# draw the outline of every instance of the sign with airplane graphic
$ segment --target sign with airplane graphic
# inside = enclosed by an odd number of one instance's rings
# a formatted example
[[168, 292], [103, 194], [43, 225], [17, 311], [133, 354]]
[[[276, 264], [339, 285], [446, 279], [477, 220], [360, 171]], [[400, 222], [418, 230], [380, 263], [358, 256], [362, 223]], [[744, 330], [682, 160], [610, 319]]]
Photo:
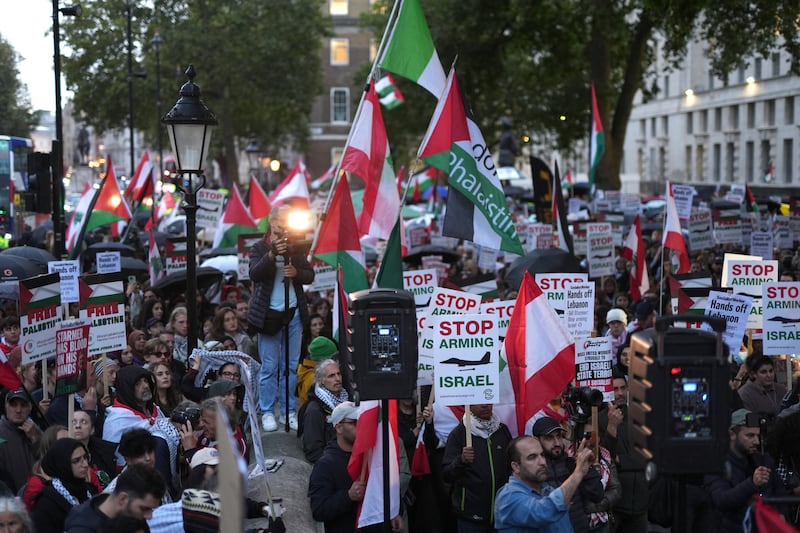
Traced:
[[614, 240], [611, 223], [591, 223], [587, 224], [587, 240], [588, 244], [587, 253], [587, 257], [589, 265], [589, 274], [591, 278], [596, 278], [609, 275], [613, 275], [615, 271]]

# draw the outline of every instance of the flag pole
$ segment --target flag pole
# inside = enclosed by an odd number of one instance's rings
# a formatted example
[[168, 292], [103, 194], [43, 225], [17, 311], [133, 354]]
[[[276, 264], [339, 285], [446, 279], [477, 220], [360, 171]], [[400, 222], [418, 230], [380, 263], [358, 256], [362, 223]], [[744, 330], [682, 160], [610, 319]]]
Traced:
[[[660, 263], [661, 275], [659, 281], [659, 315], [663, 315], [664, 272], [664, 266], [665, 246], [664, 248], [666, 230], [667, 212], [665, 207], [662, 228], [662, 236], [661, 254]], [[668, 184], [667, 194], [669, 195], [670, 192]]]

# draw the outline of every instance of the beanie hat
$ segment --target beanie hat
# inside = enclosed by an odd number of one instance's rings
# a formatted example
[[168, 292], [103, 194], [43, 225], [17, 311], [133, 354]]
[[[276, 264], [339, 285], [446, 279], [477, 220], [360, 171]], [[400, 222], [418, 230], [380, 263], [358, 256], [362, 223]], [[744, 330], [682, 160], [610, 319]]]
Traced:
[[188, 533], [215, 533], [219, 531], [219, 521], [222, 510], [219, 494], [205, 490], [185, 489], [182, 494], [182, 513], [184, 525], [184, 530]]
[[317, 336], [309, 345], [309, 355], [310, 359], [318, 361], [330, 358], [337, 354], [338, 350], [336, 344], [328, 338], [323, 336]]
[[614, 321], [618, 321], [624, 323], [622, 324], [627, 325], [627, 314], [621, 309], [616, 308], [609, 310], [606, 316], [606, 322], [607, 324]]

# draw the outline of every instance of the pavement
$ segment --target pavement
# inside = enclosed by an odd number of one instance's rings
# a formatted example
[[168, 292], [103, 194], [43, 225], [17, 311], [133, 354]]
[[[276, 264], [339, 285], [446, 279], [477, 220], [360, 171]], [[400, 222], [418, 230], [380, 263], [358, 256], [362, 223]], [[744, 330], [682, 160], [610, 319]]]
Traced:
[[[285, 511], [283, 521], [288, 532], [295, 533], [319, 533], [323, 531], [322, 524], [318, 524], [313, 520], [307, 496], [308, 481], [312, 470], [312, 464], [307, 462], [302, 451], [301, 444], [294, 431], [286, 433], [282, 425], [277, 432], [261, 433], [265, 459], [281, 459], [285, 462], [276, 472], [266, 474], [273, 498], [282, 498]], [[251, 498], [255, 496], [260, 501], [267, 501], [266, 489], [262, 483], [254, 483], [250, 493]], [[264, 519], [252, 519], [246, 521], [246, 527], [251, 528], [267, 527], [268, 521]]]

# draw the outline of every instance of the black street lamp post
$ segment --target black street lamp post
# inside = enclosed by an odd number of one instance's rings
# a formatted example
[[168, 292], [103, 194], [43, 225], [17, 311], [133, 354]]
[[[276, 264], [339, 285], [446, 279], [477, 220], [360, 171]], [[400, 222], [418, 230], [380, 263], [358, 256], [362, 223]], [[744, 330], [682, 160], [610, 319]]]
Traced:
[[194, 83], [195, 71], [191, 63], [185, 73], [189, 80], [180, 88], [180, 97], [174, 106], [162, 119], [168, 130], [169, 139], [176, 158], [177, 172], [180, 176], [176, 186], [184, 195], [184, 210], [186, 214], [187, 240], [187, 316], [189, 325], [187, 356], [191, 354], [196, 347], [198, 326], [197, 319], [196, 240], [196, 216], [197, 208], [196, 193], [205, 186], [203, 167], [208, 154], [212, 129], [218, 123], [216, 117], [203, 103], [200, 98], [200, 87]]
[[126, 0], [127, 28], [127, 70], [128, 74], [127, 78], [128, 90], [128, 115], [129, 137], [129, 143], [130, 169], [128, 179], [131, 179], [135, 170], [134, 136], [133, 113], [134, 104], [133, 89], [132, 51], [133, 50], [132, 33], [132, 9], [134, 0]]
[[51, 156], [52, 178], [52, 218], [54, 234], [54, 255], [59, 259], [64, 253], [64, 222], [63, 207], [64, 203], [63, 178], [64, 173], [63, 164], [63, 125], [61, 99], [61, 69], [60, 46], [60, 29], [59, 12], [66, 16], [79, 17], [82, 11], [80, 5], [58, 8], [59, 0], [52, 0], [52, 7], [54, 51], [55, 99], [55, 117], [56, 139], [52, 143]]
[[[157, 118], [160, 122], [161, 116], [161, 108], [162, 102], [161, 98], [160, 75], [160, 49], [164, 41], [157, 32], [151, 40], [151, 44], [154, 48], [156, 61], [156, 96]], [[162, 130], [159, 126], [157, 129], [157, 142], [159, 169], [159, 181], [163, 180], [163, 145]], [[153, 191], [153, 203], [151, 216], [154, 226], [156, 221], [156, 214], [155, 191]]]
[[260, 183], [260, 148], [255, 138], [251, 138], [245, 150], [247, 156], [249, 169], [249, 173]]

